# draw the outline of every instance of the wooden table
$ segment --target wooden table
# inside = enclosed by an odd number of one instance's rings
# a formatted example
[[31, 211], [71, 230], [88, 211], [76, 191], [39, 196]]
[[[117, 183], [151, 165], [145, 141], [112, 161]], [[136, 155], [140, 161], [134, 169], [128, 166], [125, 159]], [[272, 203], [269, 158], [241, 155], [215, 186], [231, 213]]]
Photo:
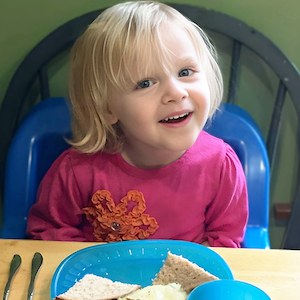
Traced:
[[[216, 252], [227, 262], [234, 274], [235, 279], [247, 282], [255, 285], [263, 290], [269, 295], [272, 300], [279, 300], [300, 299], [300, 251], [292, 250], [275, 250], [243, 249], [211, 248]], [[0, 297], [2, 297], [8, 274], [11, 260], [14, 254], [19, 254], [22, 259], [22, 264], [12, 283], [9, 299], [11, 300], [26, 299], [30, 277], [31, 267], [31, 261], [35, 252], [39, 252], [43, 255], [44, 261], [41, 269], [36, 279], [33, 300], [50, 300], [50, 286], [52, 277], [59, 263], [66, 257], [72, 253], [83, 248], [97, 244], [95, 243], [63, 242], [33, 241], [31, 240], [8, 240], [0, 239]]]

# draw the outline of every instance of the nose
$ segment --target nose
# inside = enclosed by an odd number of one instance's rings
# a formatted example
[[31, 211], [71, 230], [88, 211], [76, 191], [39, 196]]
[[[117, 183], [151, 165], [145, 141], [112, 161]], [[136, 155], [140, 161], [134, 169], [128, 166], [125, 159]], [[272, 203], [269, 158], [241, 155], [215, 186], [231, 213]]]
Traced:
[[176, 78], [171, 77], [164, 83], [162, 100], [163, 104], [167, 104], [171, 102], [179, 102], [183, 100], [188, 97], [188, 93], [185, 87], [183, 82], [181, 82]]

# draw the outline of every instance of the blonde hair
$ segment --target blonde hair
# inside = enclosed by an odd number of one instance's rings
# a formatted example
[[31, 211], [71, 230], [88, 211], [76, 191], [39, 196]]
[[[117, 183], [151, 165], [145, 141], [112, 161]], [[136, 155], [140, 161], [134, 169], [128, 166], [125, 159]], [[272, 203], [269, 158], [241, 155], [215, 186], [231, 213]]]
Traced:
[[[117, 124], [111, 125], [107, 120], [109, 97], [109, 91], [113, 88], [124, 90], [128, 85], [128, 81], [132, 79], [131, 72], [133, 65], [137, 67], [137, 73], [144, 73], [146, 68], [150, 66], [149, 58], [153, 57], [154, 53], [159, 53], [157, 62], [167, 70], [170, 63], [168, 49], [166, 49], [161, 41], [161, 29], [166, 24], [177, 24], [186, 30], [205, 69], [210, 91], [211, 105], [209, 114], [210, 118], [221, 103], [223, 87], [221, 73], [217, 64], [215, 51], [204, 32], [194, 23], [189, 20], [176, 10], [165, 4], [149, 1], [134, 1], [115, 5], [107, 9], [94, 20], [83, 34], [74, 44], [71, 54], [70, 79], [69, 84], [70, 96], [73, 108], [73, 120], [72, 124], [73, 140], [69, 142], [81, 152], [94, 153], [100, 150], [110, 152], [118, 151], [122, 148], [123, 134]], [[136, 62], [146, 62], [146, 66], [142, 63], [140, 68]]]

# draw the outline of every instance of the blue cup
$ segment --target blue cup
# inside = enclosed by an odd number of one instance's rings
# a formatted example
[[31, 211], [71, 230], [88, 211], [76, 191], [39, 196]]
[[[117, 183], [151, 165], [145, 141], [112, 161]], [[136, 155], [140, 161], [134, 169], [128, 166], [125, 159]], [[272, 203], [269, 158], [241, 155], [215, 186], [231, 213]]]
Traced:
[[244, 282], [228, 279], [219, 280], [208, 282], [197, 287], [189, 294], [187, 300], [198, 300], [203, 299], [218, 300], [222, 299], [223, 300], [271, 300], [271, 298], [263, 291], [257, 287], [253, 285]]

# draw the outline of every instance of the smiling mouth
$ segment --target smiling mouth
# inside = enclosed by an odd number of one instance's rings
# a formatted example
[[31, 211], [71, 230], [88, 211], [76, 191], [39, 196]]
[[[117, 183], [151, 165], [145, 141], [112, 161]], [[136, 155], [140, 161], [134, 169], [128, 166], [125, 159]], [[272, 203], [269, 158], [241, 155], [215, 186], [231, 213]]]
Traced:
[[186, 113], [179, 115], [163, 119], [164, 120], [158, 121], [161, 123], [178, 123], [186, 119], [190, 114], [191, 113]]

